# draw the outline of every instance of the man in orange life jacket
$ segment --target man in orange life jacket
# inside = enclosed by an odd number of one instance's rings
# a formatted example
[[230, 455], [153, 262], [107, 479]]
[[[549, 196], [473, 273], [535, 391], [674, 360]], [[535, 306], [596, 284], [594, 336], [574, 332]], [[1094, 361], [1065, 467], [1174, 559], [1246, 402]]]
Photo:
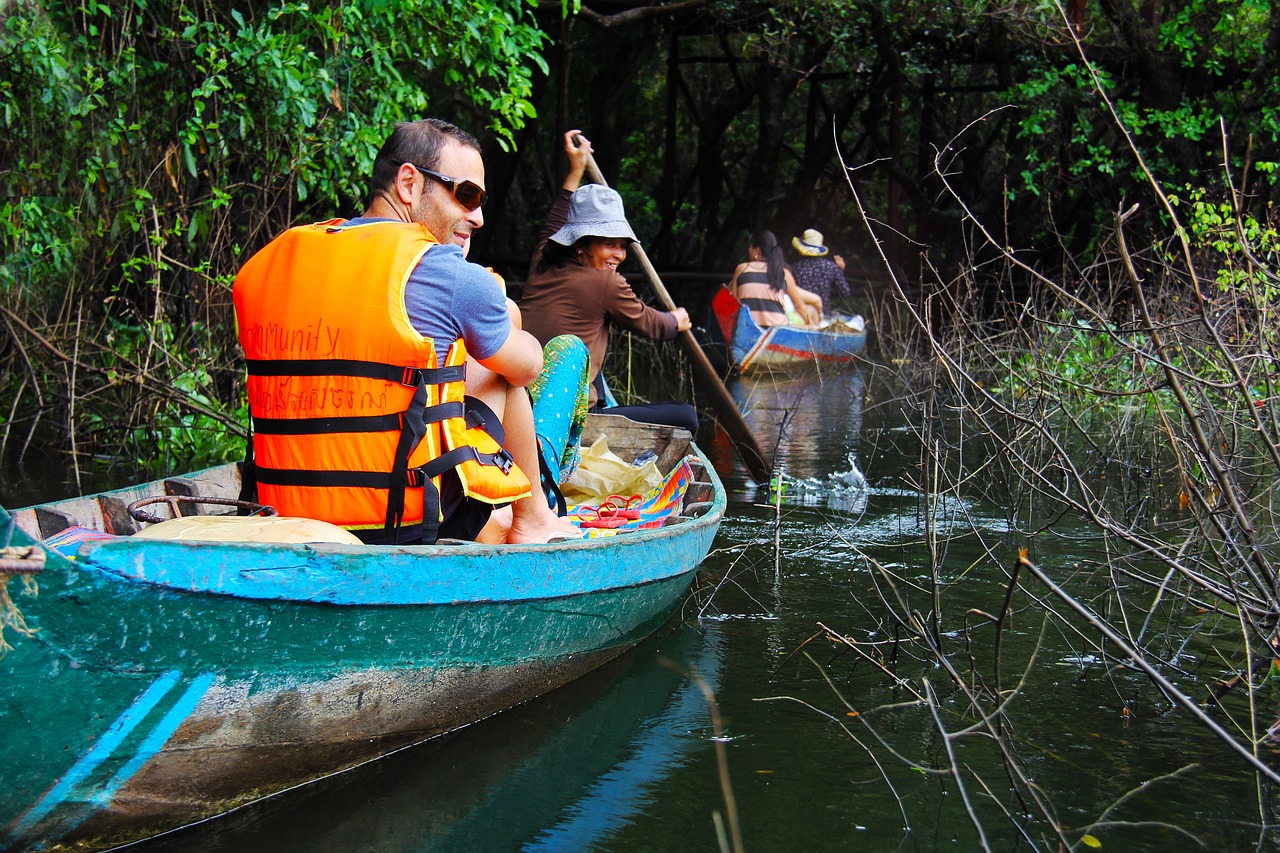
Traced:
[[581, 535], [572, 524], [556, 515], [526, 474], [538, 478], [538, 446], [526, 387], [542, 370], [542, 347], [520, 327], [519, 314], [489, 270], [465, 260], [472, 231], [483, 225], [485, 167], [476, 138], [443, 120], [428, 119], [397, 126], [375, 158], [368, 207], [360, 217], [292, 228], [250, 259], [237, 277], [233, 291], [242, 344], [249, 364], [249, 398], [254, 421], [254, 457], [259, 499], [287, 515], [319, 518], [349, 528], [366, 543], [410, 543], [448, 538], [514, 543], [543, 542], [557, 535]]

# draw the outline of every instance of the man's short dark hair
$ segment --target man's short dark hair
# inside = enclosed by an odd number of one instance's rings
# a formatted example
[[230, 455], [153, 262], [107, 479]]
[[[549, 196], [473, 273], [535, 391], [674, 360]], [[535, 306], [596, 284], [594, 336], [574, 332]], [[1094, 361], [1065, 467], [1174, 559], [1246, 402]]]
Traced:
[[378, 193], [391, 187], [400, 166], [405, 163], [412, 163], [427, 169], [436, 170], [447, 138], [482, 153], [481, 145], [474, 136], [450, 123], [439, 119], [428, 118], [416, 121], [398, 124], [376, 155], [369, 186], [369, 203]]

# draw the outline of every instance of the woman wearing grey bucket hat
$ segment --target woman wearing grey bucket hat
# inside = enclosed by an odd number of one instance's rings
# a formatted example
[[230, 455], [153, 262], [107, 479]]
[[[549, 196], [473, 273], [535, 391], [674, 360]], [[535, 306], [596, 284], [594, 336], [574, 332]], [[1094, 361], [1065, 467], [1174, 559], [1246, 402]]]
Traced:
[[[629, 242], [639, 242], [627, 221], [619, 193], [596, 183], [580, 187], [591, 143], [575, 129], [564, 134], [564, 146], [570, 169], [550, 210], [531, 264], [519, 303], [524, 328], [544, 344], [556, 336], [568, 334], [581, 338], [590, 352], [591, 410], [601, 411], [606, 397], [600, 373], [607, 350], [610, 330], [614, 325], [655, 340], [670, 340], [691, 327], [688, 313], [683, 307], [667, 313], [643, 304], [617, 269], [625, 259]], [[635, 406], [610, 407], [607, 411], [644, 422], [670, 424], [697, 432], [697, 410], [683, 402], [672, 402]]]
[[[625, 218], [621, 196], [613, 189], [597, 184], [590, 184], [570, 193], [567, 222], [547, 239], [563, 247], [572, 247], [584, 237], [639, 241]], [[582, 248], [590, 248], [589, 242]]]

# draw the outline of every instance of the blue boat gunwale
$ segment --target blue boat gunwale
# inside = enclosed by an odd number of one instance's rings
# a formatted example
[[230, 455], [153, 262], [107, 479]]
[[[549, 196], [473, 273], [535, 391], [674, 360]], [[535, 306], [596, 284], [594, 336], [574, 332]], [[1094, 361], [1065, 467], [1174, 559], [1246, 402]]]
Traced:
[[[85, 543], [76, 565], [128, 582], [144, 583], [179, 592], [235, 596], [241, 598], [352, 605], [416, 605], [552, 599], [655, 582], [691, 571], [701, 560], [723, 514], [725, 501], [717, 478], [715, 499], [703, 515], [654, 528], [630, 531], [613, 536], [529, 545], [480, 545], [476, 544], [399, 546], [236, 544], [122, 539]], [[639, 548], [644, 560], [628, 561], [627, 554]]]
[[[229, 596], [240, 599], [318, 604], [383, 606], [510, 602], [547, 600], [648, 584], [692, 572], [705, 555], [726, 508], [725, 490], [713, 466], [693, 441], [688, 442], [686, 454], [695, 457], [702, 472], [697, 482], [710, 487], [712, 500], [692, 504], [661, 527], [636, 529], [612, 535], [539, 544], [487, 545], [471, 542], [387, 546], [320, 543], [212, 542], [119, 538], [83, 542], [72, 560], [50, 549], [13, 521], [13, 515], [0, 506], [0, 522], [46, 553], [46, 571], [60, 569], [118, 582], [189, 595]], [[95, 500], [131, 490], [102, 492], [53, 504]], [[227, 467], [219, 466], [189, 475], [194, 478]]]

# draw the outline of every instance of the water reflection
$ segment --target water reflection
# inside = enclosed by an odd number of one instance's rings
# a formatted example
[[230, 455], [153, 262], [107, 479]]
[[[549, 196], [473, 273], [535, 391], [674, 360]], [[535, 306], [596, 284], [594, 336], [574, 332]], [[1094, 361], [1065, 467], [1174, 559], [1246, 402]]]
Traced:
[[734, 377], [728, 385], [749, 427], [767, 452], [773, 453], [775, 477], [773, 484], [759, 484], [746, 477], [742, 497], [749, 502], [764, 503], [779, 499], [786, 504], [819, 508], [857, 516], [865, 511], [869, 493], [867, 481], [859, 466], [858, 456], [863, 425], [864, 378], [861, 370], [849, 369], [839, 372], [817, 369], [792, 375], [766, 374]]
[[642, 644], [622, 659], [546, 697], [451, 735], [403, 752], [335, 778], [265, 801], [213, 822], [140, 846], [145, 851], [348, 851], [581, 850], [594, 848], [614, 833], [640, 819], [666, 776], [710, 744], [709, 714], [704, 697], [687, 673], [697, 674], [715, 690], [719, 685], [721, 648], [718, 637], [681, 624]]
[[[780, 513], [771, 503], [769, 486], [751, 483], [729, 443], [708, 418], [699, 442], [713, 457], [731, 493], [730, 507], [701, 575], [706, 586], [697, 623], [661, 635], [607, 668], [521, 708], [310, 789], [300, 790], [180, 835], [148, 850], [221, 851], [593, 850], [620, 853], [716, 848], [712, 813], [724, 807], [705, 704], [684, 675], [658, 662], [662, 655], [698, 671], [713, 685], [727, 735], [728, 765], [748, 850], [980, 850], [971, 818], [950, 778], [934, 771], [948, 763], [936, 719], [909, 702], [902, 679], [929, 680], [942, 697], [943, 721], [953, 731], [968, 723], [967, 698], [929, 656], [901, 643], [900, 614], [938, 615], [943, 651], [987, 680], [996, 670], [992, 632], [980, 615], [1000, 612], [1013, 562], [1027, 535], [1011, 535], [1013, 509], [966, 485], [962, 493], [924, 494], [920, 438], [911, 413], [874, 389], [879, 406], [866, 405], [862, 373], [854, 372], [738, 379], [731, 387], [766, 450], [776, 446], [790, 486]], [[1010, 691], [1006, 708], [1016, 761], [1073, 834], [1109, 811], [1116, 824], [1094, 830], [1105, 850], [1276, 849], [1256, 825], [1271, 797], [1209, 733], [1167, 705], [1141, 674], [1097, 653], [1092, 633], [1066, 630], [1031, 599], [1044, 591], [1029, 584], [1019, 594], [1003, 635], [1000, 665]], [[993, 850], [1059, 849], [1049, 832], [1005, 786], [1009, 757], [983, 736], [954, 741], [969, 781], [982, 780], [975, 807]], [[1036, 560], [1055, 576], [1076, 578], [1106, 558], [1090, 529], [1064, 518], [1034, 540]], [[1167, 658], [1191, 670], [1223, 668], [1207, 645], [1171, 651]], [[859, 656], [818, 636], [820, 624], [859, 642], [877, 657]], [[955, 441], [976, 457], [982, 453], [967, 437]]]

